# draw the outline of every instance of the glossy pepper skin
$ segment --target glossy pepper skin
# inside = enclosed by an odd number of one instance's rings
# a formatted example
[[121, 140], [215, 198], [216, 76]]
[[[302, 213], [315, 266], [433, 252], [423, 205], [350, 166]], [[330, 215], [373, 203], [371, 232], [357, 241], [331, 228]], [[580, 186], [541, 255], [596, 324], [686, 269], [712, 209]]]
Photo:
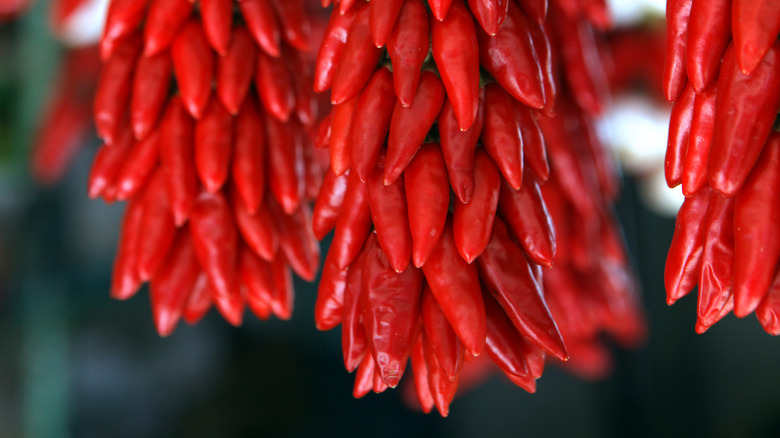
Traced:
[[668, 0], [666, 6], [666, 42], [667, 46], [663, 80], [663, 88], [666, 99], [671, 102], [677, 101], [686, 83], [686, 66], [685, 62], [688, 28], [688, 23], [691, 11], [693, 0]]
[[427, 10], [422, 0], [405, 0], [395, 25], [387, 40], [387, 49], [392, 63], [394, 84], [396, 95], [403, 106], [411, 105], [416, 93], [423, 64], [429, 52], [430, 40], [430, 27]]
[[455, 1], [451, 5], [447, 14], [442, 22], [432, 17], [431, 24], [431, 33], [432, 53], [448, 96], [453, 105], [459, 128], [463, 130], [470, 128], [476, 119], [479, 102], [479, 66], [480, 56], [476, 30], [471, 15], [462, 1]]
[[780, 134], [773, 132], [770, 137], [756, 165], [737, 196], [734, 211], [734, 236], [735, 240], [734, 257], [734, 312], [739, 317], [744, 317], [756, 308], [772, 283], [780, 255], [780, 239], [766, 237], [776, 235], [780, 225]]
[[731, 37], [731, 0], [694, 0], [691, 9], [688, 25], [686, 52], [686, 68], [688, 79], [697, 93], [701, 93], [709, 87], [717, 78], [722, 56]]
[[391, 387], [397, 386], [404, 372], [417, 333], [423, 277], [420, 269], [408, 269], [401, 273], [396, 272], [388, 261], [374, 236], [370, 236], [367, 242], [367, 253], [363, 263], [361, 301], [362, 314], [371, 351], [377, 366], [377, 371], [385, 383]]
[[530, 28], [531, 23], [514, 4], [510, 2], [508, 13], [504, 22], [495, 36], [490, 36], [482, 31], [478, 31], [479, 41], [479, 61], [482, 65], [512, 97], [533, 108], [540, 109], [544, 107], [545, 99], [544, 87], [539, 59], [534, 46]]
[[718, 193], [713, 193], [704, 220], [705, 224], [704, 243], [699, 281], [699, 294], [697, 332], [701, 332], [714, 323], [733, 292], [734, 246], [734, 198], [727, 198]]
[[341, 104], [355, 97], [369, 79], [380, 57], [382, 50], [375, 46], [371, 38], [369, 23], [369, 4], [364, 4], [360, 8], [349, 30], [349, 34], [343, 50], [337, 73], [334, 78], [331, 93], [331, 103], [336, 104]]
[[705, 225], [704, 220], [712, 193], [712, 189], [706, 188], [687, 198], [683, 204], [677, 216], [674, 235], [666, 260], [664, 275], [665, 288], [667, 292], [667, 304], [672, 304], [689, 293], [698, 282], [698, 274], [701, 269], [701, 260], [704, 242]]
[[397, 273], [405, 271], [410, 261], [412, 253], [412, 237], [410, 232], [408, 211], [405, 197], [404, 180], [400, 179], [389, 185], [385, 185], [383, 181], [384, 160], [382, 156], [376, 166], [372, 175], [367, 181], [368, 197], [372, 220], [375, 226], [377, 239], [390, 264]]
[[366, 181], [373, 171], [375, 163], [387, 136], [396, 101], [393, 85], [392, 73], [387, 68], [381, 68], [376, 70], [368, 83], [357, 99], [350, 128], [351, 143], [352, 147], [349, 148], [351, 168], [357, 173], [361, 181]]
[[409, 214], [409, 222], [412, 236], [413, 246], [412, 259], [414, 266], [419, 267], [423, 266], [433, 250], [445, 225], [449, 203], [449, 187], [443, 158], [437, 144], [429, 144], [421, 147], [404, 173], [404, 184]]
[[775, 42], [760, 65], [748, 76], [744, 75], [737, 65], [734, 51], [732, 47], [726, 51], [718, 80], [718, 99], [715, 110], [715, 125], [708, 166], [709, 185], [726, 196], [733, 196], [739, 189], [755, 163], [768, 137], [780, 105], [780, 42]]
[[440, 238], [427, 260], [422, 267], [427, 281], [433, 294], [456, 333], [466, 349], [472, 356], [478, 356], [483, 351], [486, 333], [486, 323], [484, 305], [479, 284], [479, 276], [476, 266], [467, 263], [459, 254], [454, 239], [451, 220], [448, 218]]
[[691, 86], [687, 85], [678, 101], [674, 104], [670, 118], [670, 123], [668, 140], [664, 165], [664, 170], [667, 186], [674, 188], [682, 182], [685, 158], [690, 138], [690, 128], [693, 118], [695, 99], [695, 92]]
[[568, 354], [562, 338], [545, 302], [540, 286], [536, 281], [529, 265], [521, 251], [510, 239], [506, 225], [495, 219], [492, 237], [481, 257], [477, 259], [482, 279], [491, 293], [495, 296], [518, 330], [539, 348], [563, 360], [567, 360]]
[[764, 57], [775, 41], [780, 30], [780, 4], [772, 0], [734, 0], [732, 7], [732, 20], [731, 25], [738, 64], [742, 72], [747, 75], [751, 74]]

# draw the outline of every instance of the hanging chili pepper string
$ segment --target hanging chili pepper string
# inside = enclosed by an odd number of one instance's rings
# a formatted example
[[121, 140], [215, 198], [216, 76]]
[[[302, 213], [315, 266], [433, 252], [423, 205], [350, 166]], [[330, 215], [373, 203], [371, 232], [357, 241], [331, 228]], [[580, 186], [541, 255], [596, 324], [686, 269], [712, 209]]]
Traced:
[[232, 1], [207, 1], [195, 8], [191, 2], [176, 0], [131, 1], [113, 1], [101, 46], [105, 64], [98, 86], [94, 116], [106, 145], [101, 147], [90, 176], [90, 196], [129, 201], [116, 261], [112, 297], [129, 299], [145, 281], [151, 282], [154, 321], [161, 335], [170, 335], [181, 317], [194, 324], [213, 304], [230, 324], [240, 325], [246, 305], [263, 320], [272, 314], [287, 320], [292, 310], [291, 268], [300, 276], [312, 281], [319, 263], [319, 248], [310, 227], [311, 211], [305, 200], [315, 192], [323, 169], [311, 148], [306, 127], [316, 119], [316, 103], [307, 83], [312, 78], [310, 69], [295, 51], [308, 49], [309, 23], [301, 1], [241, 1], [235, 21]]
[[[777, 334], [776, 324], [772, 322], [772, 287], [778, 259], [774, 236], [778, 228], [774, 216], [778, 165], [775, 158], [779, 134], [772, 131], [780, 109], [780, 43], [777, 39], [780, 28], [780, 5], [769, 2], [736, 0], [715, 2], [668, 2], [667, 12], [673, 19], [668, 28], [667, 72], [665, 83], [668, 99], [675, 102], [672, 112], [665, 170], [668, 184], [673, 187], [682, 183], [686, 200], [678, 215], [674, 238], [667, 258], [666, 275], [667, 301], [672, 304], [698, 285], [699, 304], [696, 331], [702, 333], [733, 310], [738, 317], [747, 316], [760, 306], [759, 320], [768, 332]], [[681, 66], [682, 55], [687, 61]]]
[[[517, 385], [533, 392], [546, 353], [563, 360], [569, 359], [568, 343], [546, 299], [557, 300], [555, 313], [573, 322], [585, 310], [589, 329], [580, 333], [576, 322], [567, 323], [565, 332], [583, 355], [576, 368], [582, 375], [600, 376], [609, 357], [598, 336], [605, 331], [626, 345], [637, 344], [645, 331], [629, 266], [609, 209], [617, 191], [616, 175], [593, 132], [589, 117], [607, 104], [605, 84], [589, 17], [605, 22], [599, 8], [565, 10], [553, 1], [550, 25], [540, 26], [547, 13], [547, 3], [455, 0], [443, 2], [408, 0], [380, 7], [376, 2], [337, 2], [317, 60], [320, 91], [333, 87], [330, 126], [320, 126], [320, 143], [330, 148], [331, 168], [315, 204], [314, 226], [319, 238], [335, 226], [326, 283], [321, 283], [316, 314], [318, 328], [329, 329], [338, 325], [335, 307], [342, 306], [342, 343], [347, 370], [357, 369], [354, 396], [397, 386], [407, 361], [411, 358], [417, 397], [426, 413], [434, 407], [446, 416], [466, 366], [484, 352]], [[565, 242], [575, 247], [565, 259], [556, 254], [558, 223], [574, 221], [586, 224], [569, 224]], [[537, 262], [576, 280], [552, 284], [562, 292], [547, 291], [544, 271]], [[381, 335], [375, 319], [393, 307], [400, 313], [383, 319], [388, 326], [399, 325], [390, 340]], [[580, 279], [607, 285], [604, 290], [580, 291]], [[562, 201], [556, 212], [548, 212], [546, 192]], [[377, 49], [393, 20], [386, 50]], [[351, 25], [340, 12], [357, 15]], [[554, 188], [545, 189], [547, 180], [554, 180]], [[388, 17], [376, 15], [387, 6]], [[390, 69], [380, 60], [389, 58]], [[338, 80], [349, 73], [350, 81]]]

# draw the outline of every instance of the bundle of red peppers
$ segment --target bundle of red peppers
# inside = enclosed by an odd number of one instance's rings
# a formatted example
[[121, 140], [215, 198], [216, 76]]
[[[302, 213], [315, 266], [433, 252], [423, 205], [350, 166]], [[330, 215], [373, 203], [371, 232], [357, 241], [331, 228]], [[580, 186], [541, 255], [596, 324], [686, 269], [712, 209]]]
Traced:
[[[126, 300], [148, 281], [155, 323], [161, 335], [171, 334], [180, 318], [194, 324], [213, 305], [231, 324], [241, 324], [245, 304], [260, 318], [290, 318], [292, 307], [291, 272], [312, 281], [319, 266], [318, 240], [335, 230], [323, 267], [315, 310], [316, 326], [323, 331], [341, 325], [344, 362], [349, 371], [356, 370], [355, 397], [398, 386], [410, 360], [414, 388], [423, 410], [447, 414], [461, 378], [484, 368], [484, 355], [514, 383], [532, 393], [549, 354], [584, 377], [600, 377], [609, 370], [610, 356], [603, 343], [604, 334], [629, 347], [644, 337], [644, 322], [620, 231], [611, 210], [619, 184], [614, 162], [597, 137], [593, 119], [609, 102], [604, 62], [609, 57], [597, 34], [610, 25], [604, 0], [336, 0], [314, 63], [300, 54], [308, 49], [307, 17], [301, 0], [112, 0], [100, 49], [104, 63], [93, 108], [98, 132], [105, 143], [98, 152], [89, 179], [89, 196], [128, 202], [114, 268], [111, 296]], [[318, 124], [314, 94], [329, 90], [332, 109]], [[313, 145], [329, 152], [326, 172]], [[316, 196], [313, 212], [306, 201]]]
[[754, 311], [764, 330], [775, 335], [780, 334], [780, 276], [777, 268], [780, 257], [780, 242], [777, 238], [780, 216], [780, 135], [776, 122], [780, 105], [780, 2], [752, 0], [722, 0], [710, 1], [670, 0], [667, 4], [667, 56], [663, 84], [667, 99], [674, 102], [665, 165], [666, 178], [670, 187], [681, 185], [686, 198], [677, 218], [675, 232], [667, 260], [665, 276], [668, 303], [672, 304], [698, 286], [698, 307], [697, 332], [703, 332], [733, 310], [736, 316], [745, 317]]
[[314, 91], [331, 90], [332, 112], [320, 126], [317, 144], [329, 147], [330, 167], [314, 208], [313, 229], [319, 238], [336, 229], [320, 282], [315, 318], [319, 329], [329, 329], [341, 324], [344, 361], [348, 371], [356, 370], [355, 397], [398, 385], [410, 357], [415, 389], [422, 408], [446, 415], [464, 366], [484, 352], [511, 381], [532, 393], [543, 370], [545, 355], [572, 362], [574, 370], [586, 376], [601, 376], [608, 368], [609, 358], [598, 337], [605, 332], [631, 346], [642, 338], [644, 328], [622, 242], [609, 206], [618, 190], [612, 161], [595, 136], [592, 116], [600, 112], [607, 98], [607, 87], [593, 25], [606, 26], [607, 13], [602, 2], [550, 2], [540, 1], [419, 1], [340, 1], [335, 6], [316, 61]]
[[309, 86], [311, 70], [299, 52], [308, 49], [308, 24], [302, 1], [278, 0], [244, 0], [235, 14], [233, 0], [200, 0], [196, 5], [186, 0], [116, 0], [111, 3], [100, 48], [104, 64], [98, 85], [94, 108], [97, 131], [106, 144], [99, 149], [89, 177], [89, 194], [109, 201], [128, 200], [112, 279], [111, 297], [128, 299], [148, 280], [155, 323], [161, 335], [171, 334], [180, 318], [194, 324], [214, 305], [229, 323], [240, 325], [246, 304], [259, 318], [290, 318], [294, 299], [290, 268], [303, 278], [312, 281], [319, 265], [319, 248], [311, 230], [309, 198], [316, 195], [321, 171], [306, 131], [316, 118], [316, 104]]

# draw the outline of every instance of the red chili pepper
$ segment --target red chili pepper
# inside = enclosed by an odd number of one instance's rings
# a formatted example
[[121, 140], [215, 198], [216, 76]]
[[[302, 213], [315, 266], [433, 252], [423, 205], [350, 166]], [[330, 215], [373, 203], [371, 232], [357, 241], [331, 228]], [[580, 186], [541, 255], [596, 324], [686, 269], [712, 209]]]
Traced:
[[705, 220], [704, 245], [702, 254], [701, 271], [698, 285], [699, 289], [698, 317], [701, 324], [707, 327], [711, 325], [712, 321], [720, 312], [733, 292], [732, 286], [734, 267], [734, 198], [726, 198], [716, 192], [711, 196]]
[[335, 232], [329, 251], [336, 253], [336, 261], [339, 268], [343, 269], [348, 267], [362, 249], [371, 229], [371, 218], [366, 184], [362, 183], [354, 172], [350, 172], [343, 203], [335, 228]]
[[143, 196], [139, 196], [132, 199], [127, 205], [123, 219], [117, 251], [113, 266], [110, 296], [115, 299], [124, 300], [133, 296], [141, 285], [141, 281], [138, 271], [138, 247], [142, 231], [142, 224], [144, 213], [144, 207]]
[[282, 36], [286, 43], [299, 51], [307, 52], [309, 48], [308, 38], [309, 30], [308, 14], [304, 10], [304, 5], [302, 0], [270, 0], [279, 20]]
[[392, 63], [394, 84], [396, 95], [403, 106], [410, 106], [414, 99], [420, 78], [422, 67], [430, 48], [430, 26], [428, 18], [428, 12], [422, 0], [405, 0], [395, 25], [387, 40], [387, 50]]
[[213, 193], [219, 191], [227, 180], [231, 156], [233, 152], [233, 118], [217, 99], [211, 99], [202, 117], [195, 125], [194, 146], [194, 155], [196, 168], [200, 180], [208, 191]]
[[265, 320], [269, 318], [271, 314], [271, 304], [274, 286], [271, 271], [270, 264], [260, 258], [251, 250], [245, 246], [241, 246], [239, 253], [238, 271], [240, 280], [242, 284], [246, 289], [246, 301], [251, 311], [260, 319]]
[[142, 199], [143, 211], [136, 248], [137, 268], [140, 282], [151, 280], [164, 261], [175, 236], [176, 228], [170, 208], [169, 199], [165, 189], [166, 179], [163, 170], [158, 169], [152, 177], [146, 188]]
[[484, 346], [486, 331], [486, 323], [484, 307], [479, 284], [480, 279], [476, 266], [469, 264], [462, 259], [458, 253], [453, 234], [451, 220], [447, 220], [445, 227], [436, 245], [422, 268], [426, 279], [434, 296], [466, 349], [471, 355], [477, 356], [481, 353]]
[[116, 196], [117, 200], [124, 200], [132, 198], [140, 191], [159, 162], [160, 148], [159, 143], [160, 133], [159, 129], [156, 129], [144, 139], [135, 143], [131, 148], [118, 171], [114, 183], [116, 190]]
[[165, 171], [167, 183], [167, 189], [170, 199], [170, 207], [177, 225], [183, 224], [188, 217], [197, 192], [197, 179], [193, 159], [193, 136], [194, 122], [187, 113], [179, 97], [174, 97], [170, 101], [161, 122], [160, 147], [160, 153], [161, 163]]
[[474, 152], [484, 124], [484, 87], [480, 92], [480, 104], [475, 123], [466, 131], [460, 131], [450, 100], [445, 100], [437, 121], [441, 144], [441, 147], [452, 189], [460, 201], [464, 203], [469, 203], [473, 195], [474, 184], [473, 179]]
[[739, 317], [745, 317], [754, 310], [766, 293], [772, 283], [780, 255], [780, 239], [775, 238], [778, 232], [777, 219], [780, 215], [780, 133], [774, 132], [770, 137], [759, 160], [742, 188], [736, 196], [736, 203], [734, 209], [734, 296], [735, 314]]
[[219, 55], [223, 56], [227, 53], [231, 40], [231, 30], [233, 18], [233, 2], [230, 0], [200, 0], [199, 5], [201, 14], [200, 15], [206, 36], [211, 46]]
[[431, 33], [432, 53], [449, 99], [452, 103], [460, 130], [467, 130], [475, 121], [479, 105], [479, 89], [480, 45], [477, 40], [477, 33], [471, 15], [462, 1], [458, 0], [452, 3], [443, 21], [436, 19], [431, 19]]
[[438, 363], [448, 379], [453, 380], [459, 375], [464, 363], [464, 348], [448, 320], [441, 307], [436, 300], [429, 286], [426, 282], [423, 287], [421, 306], [421, 316], [425, 332]]
[[683, 176], [684, 164], [686, 154], [690, 139], [691, 126], [693, 118], [695, 99], [696, 94], [689, 83], [684, 89], [679, 99], [674, 104], [672, 108], [667, 146], [664, 167], [667, 185], [671, 188], [681, 184]]
[[103, 61], [107, 61], [111, 58], [116, 47], [124, 42], [125, 37], [135, 32], [143, 21], [146, 15], [146, 11], [149, 0], [117, 0], [110, 3], [108, 9], [103, 34], [100, 41], [100, 56]]
[[369, 23], [369, 4], [367, 3], [361, 6], [349, 30], [347, 40], [342, 53], [337, 72], [334, 78], [331, 93], [331, 102], [336, 105], [344, 103], [354, 98], [363, 88], [370, 78], [383, 51], [376, 47], [371, 39]]
[[499, 201], [499, 189], [501, 185], [501, 179], [497, 167], [484, 151], [480, 149], [476, 151], [474, 173], [475, 188], [473, 198], [469, 203], [453, 202], [453, 229], [456, 245], [462, 258], [470, 264], [482, 253], [490, 238], [497, 205]]
[[202, 28], [198, 20], [192, 18], [176, 37], [171, 47], [171, 54], [173, 61], [173, 66], [182, 100], [189, 113], [196, 119], [200, 118], [210, 98], [212, 83], [215, 71], [215, 62], [213, 54], [207, 42]]
[[355, 106], [358, 99], [353, 99], [341, 104], [334, 105], [332, 112], [331, 123], [331, 133], [329, 145], [330, 165], [335, 175], [341, 175], [350, 168], [351, 128]]
[[266, 111], [279, 120], [284, 122], [288, 120], [295, 106], [295, 97], [288, 71], [282, 58], [274, 58], [261, 50], [258, 54], [258, 63], [255, 72], [254, 84], [258, 91], [258, 95]]
[[492, 83], [485, 86], [485, 121], [481, 136], [482, 145], [501, 171], [504, 178], [513, 188], [518, 189], [522, 186], [523, 178], [523, 148], [522, 139], [516, 116], [512, 97], [497, 83]]
[[686, 50], [688, 38], [688, 26], [693, 0], [667, 0], [666, 11], [666, 41], [667, 45], [663, 79], [663, 88], [666, 99], [670, 102], [675, 102], [680, 96], [686, 83]]
[[278, 57], [280, 54], [280, 30], [272, 7], [269, 0], [241, 0], [238, 4], [247, 27], [251, 35], [263, 51], [271, 56]]
[[138, 35], [133, 35], [123, 40], [113, 53], [111, 57], [105, 64], [102, 69], [95, 96], [94, 111], [94, 119], [98, 134], [107, 144], [113, 144], [119, 136], [130, 99], [133, 73], [141, 48], [141, 42]]
[[322, 240], [334, 227], [340, 214], [347, 186], [348, 177], [345, 173], [337, 177], [329, 167], [325, 174], [324, 179], [315, 203], [313, 214], [313, 231], [315, 236], [318, 240]]
[[546, 182], [549, 177], [550, 170], [545, 143], [545, 139], [534, 115], [529, 108], [516, 102], [515, 105], [515, 111], [518, 126], [521, 132], [523, 147], [524, 165], [531, 169], [540, 182]]
[[384, 157], [381, 157], [376, 166], [373, 173], [366, 183], [368, 191], [368, 197], [371, 214], [379, 243], [393, 269], [397, 272], [403, 272], [407, 268], [412, 252], [412, 237], [410, 232], [408, 211], [405, 197], [404, 182], [401, 178], [389, 185], [383, 184]]
[[457, 390], [459, 383], [459, 374], [454, 380], [450, 380], [442, 369], [426, 336], [422, 335], [425, 360], [428, 372], [429, 389], [433, 397], [434, 403], [437, 409], [442, 417], [447, 417], [449, 412], [449, 407]]
[[557, 178], [559, 187], [578, 214], [585, 218], [591, 218], [598, 215], [598, 211], [601, 207], [600, 190], [595, 185], [598, 181], [589, 179], [588, 173], [593, 171], [582, 157], [581, 145], [576, 143], [582, 133], [572, 128], [576, 118], [571, 108], [561, 108], [562, 112], [555, 117], [540, 117], [538, 121], [544, 135], [551, 160], [551, 174]]
[[425, 359], [425, 355], [423, 347], [422, 335], [419, 335], [413, 347], [411, 355], [411, 363], [414, 381], [415, 391], [418, 400], [424, 413], [430, 413], [434, 406], [433, 394], [431, 394], [430, 385], [428, 378], [428, 371]]
[[500, 219], [496, 219], [491, 239], [481, 256], [477, 260], [480, 271], [480, 278], [499, 302], [517, 329], [531, 342], [539, 348], [550, 353], [561, 360], [567, 360], [569, 356], [556, 324], [547, 307], [540, 285], [536, 281], [527, 260], [520, 249], [512, 241], [506, 226]]
[[395, 103], [389, 126], [389, 133], [387, 145], [387, 157], [384, 175], [385, 184], [392, 184], [400, 176], [419, 148], [423, 143], [439, 114], [445, 98], [445, 89], [438, 77], [430, 71], [424, 71], [420, 78], [418, 90], [410, 106], [406, 107], [399, 101]]
[[437, 144], [428, 144], [421, 147], [404, 172], [404, 184], [409, 214], [409, 221], [413, 244], [412, 259], [414, 266], [421, 267], [426, 262], [437, 243], [444, 227], [446, 220], [449, 203], [449, 186], [443, 158]]
[[374, 165], [387, 137], [396, 100], [393, 88], [392, 73], [386, 68], [379, 68], [357, 98], [350, 127], [351, 145], [349, 149], [351, 168], [356, 171], [361, 181], [366, 181], [374, 169]]
[[705, 90], [717, 79], [722, 57], [727, 45], [731, 39], [731, 0], [714, 0], [700, 1], [693, 1], [688, 22], [687, 43], [685, 47], [687, 76], [695, 91], [700, 94]]
[[335, 257], [329, 253], [324, 263], [321, 278], [320, 277], [314, 312], [315, 322], [317, 329], [322, 331], [329, 330], [334, 328], [343, 322], [345, 299], [345, 292], [347, 281], [348, 271], [352, 268], [344, 269], [339, 269], [335, 261]]
[[152, 304], [152, 312], [156, 328], [160, 336], [166, 337], [173, 333], [200, 273], [200, 267], [194, 251], [192, 239], [189, 229], [186, 225], [178, 231], [175, 239], [163, 264], [151, 280], [150, 291], [150, 300]]
[[316, 121], [318, 113], [318, 105], [311, 88], [312, 80], [312, 69], [309, 61], [305, 60], [300, 52], [287, 50], [283, 55], [288, 71], [297, 73], [290, 76], [291, 84], [293, 91], [295, 101], [294, 112], [300, 122], [305, 126], [310, 126]]
[[[227, 300], [239, 290], [236, 275], [238, 251], [238, 234], [229, 205], [221, 193], [210, 193], [202, 191], [198, 196], [194, 206], [190, 220], [190, 226], [194, 241], [196, 253], [201, 266], [208, 277], [215, 301], [219, 296]], [[230, 323], [235, 323], [236, 319], [240, 322], [240, 318], [229, 319]]]
[[501, 184], [500, 197], [498, 201], [498, 208], [499, 214], [509, 227], [528, 257], [536, 263], [548, 267], [552, 267], [555, 258], [556, 248], [556, 237], [552, 219], [547, 210], [545, 202], [538, 184], [532, 177], [526, 176], [523, 188], [519, 190], [514, 190], [505, 183]]
[[208, 280], [205, 274], [202, 271], [198, 278], [187, 303], [184, 310], [183, 317], [186, 322], [191, 325], [195, 324], [201, 320], [206, 315], [210, 309], [212, 304], [211, 291]]
[[273, 313], [280, 319], [285, 320], [289, 320], [292, 316], [294, 296], [294, 291], [292, 281], [291, 273], [286, 260], [281, 256], [277, 256], [271, 263], [271, 269], [274, 287], [271, 305]]
[[341, 340], [344, 363], [347, 371], [352, 372], [358, 367], [368, 348], [368, 340], [363, 325], [361, 313], [360, 298], [362, 287], [362, 268], [365, 251], [362, 251], [352, 263], [348, 269], [344, 294]]
[[264, 114], [268, 152], [266, 156], [268, 176], [267, 178], [270, 192], [282, 207], [285, 213], [290, 214], [297, 209], [303, 195], [304, 183], [303, 143], [291, 122], [283, 123], [273, 117]]
[[223, 105], [234, 115], [238, 114], [248, 90], [253, 77], [257, 62], [257, 49], [254, 42], [244, 26], [236, 26], [233, 30], [232, 38], [225, 54], [218, 59], [216, 83], [216, 93]]
[[780, 42], [776, 42], [768, 52], [761, 63], [750, 76], [746, 76], [739, 70], [732, 46], [726, 51], [718, 80], [718, 96], [715, 112], [715, 124], [708, 165], [709, 182], [711, 187], [727, 196], [734, 196], [754, 165], [768, 137], [780, 106]]
[[112, 145], [103, 145], [98, 151], [95, 157], [88, 179], [88, 193], [90, 198], [94, 199], [105, 193], [110, 186], [114, 186], [118, 173], [133, 145], [132, 134], [129, 129], [124, 129], [116, 144]]
[[448, 14], [448, 12], [451, 6], [452, 0], [428, 0], [428, 4], [432, 12], [434, 17], [439, 21], [443, 21]]
[[487, 332], [485, 349], [488, 355], [499, 368], [508, 375], [523, 376], [529, 376], [529, 371], [523, 359], [524, 353], [521, 347], [523, 343], [522, 336], [513, 325], [495, 299], [485, 292], [483, 295], [487, 321]]
[[350, 28], [354, 20], [358, 10], [355, 8], [344, 14], [332, 13], [325, 31], [316, 59], [313, 90], [317, 93], [323, 92], [330, 88], [341, 61], [342, 54], [346, 43]]
[[193, 9], [193, 3], [187, 0], [152, 0], [145, 18], [144, 29], [144, 55], [151, 56], [160, 53], [169, 47], [180, 32], [190, 16]]
[[541, 25], [545, 22], [547, 16], [548, 6], [548, 0], [521, 0], [517, 2], [517, 3], [527, 15], [537, 23]]
[[759, 305], [756, 309], [756, 315], [764, 330], [773, 335], [777, 336], [780, 332], [780, 272], [774, 276], [773, 281], [769, 289]]
[[171, 80], [171, 61], [169, 53], [162, 53], [152, 56], [140, 56], [135, 67], [130, 104], [130, 120], [136, 138], [140, 140], [150, 134], [155, 127], [169, 96], [169, 88]]
[[737, 61], [743, 74], [750, 75], [759, 64], [776, 40], [780, 29], [780, 5], [774, 0], [734, 0], [731, 11], [732, 17], [731, 29], [733, 33]]
[[277, 253], [279, 246], [279, 234], [277, 230], [272, 217], [268, 208], [260, 208], [253, 214], [248, 212], [244, 204], [237, 195], [232, 198], [233, 211], [238, 228], [245, 243], [252, 251], [266, 261], [270, 261], [274, 259]]
[[[373, 387], [375, 368], [375, 363], [373, 357], [369, 354], [363, 355], [363, 357], [359, 367], [357, 369], [353, 393], [353, 398], [361, 398], [370, 392]], [[341, 4], [345, 3], [343, 0]]]
[[239, 114], [235, 120], [235, 136], [231, 175], [235, 186], [248, 213], [253, 214], [259, 210], [266, 191], [266, 155], [265, 132], [263, 121], [253, 97], [245, 99]]
[[410, 268], [401, 273], [395, 272], [378, 243], [375, 235], [371, 235], [366, 244], [366, 252], [362, 270], [362, 289], [360, 297], [362, 314], [370, 349], [376, 363], [379, 375], [386, 384], [393, 388], [397, 386], [404, 372], [415, 339], [419, 331], [419, 313], [423, 279], [422, 272], [418, 269]]
[[545, 98], [544, 114], [550, 117], [554, 116], [555, 112], [554, 108], [557, 94], [557, 88], [553, 64], [553, 55], [548, 33], [547, 26], [534, 23], [530, 25], [532, 40], [538, 57], [540, 62]]
[[556, 24], [560, 40], [562, 67], [568, 73], [564, 76], [571, 89], [577, 105], [590, 114], [600, 114], [609, 98], [609, 88], [606, 80], [607, 76], [599, 53], [592, 26], [582, 18], [569, 18], [559, 12], [552, 15]]
[[687, 150], [686, 149], [682, 175], [682, 189], [685, 196], [690, 196], [707, 185], [707, 166], [714, 127], [716, 97], [717, 99], [717, 84], [695, 96]]
[[369, 3], [369, 23], [372, 39], [376, 47], [384, 47], [387, 40], [395, 24], [405, 0], [381, 0]]
[[495, 35], [498, 31], [506, 17], [510, 0], [468, 0], [468, 4], [471, 11], [482, 28], [488, 35]]
[[320, 261], [319, 247], [308, 226], [310, 222], [310, 211], [307, 204], [301, 204], [293, 213], [285, 214], [276, 202], [269, 200], [267, 204], [272, 218], [280, 236], [280, 249], [285, 259], [298, 276], [308, 281], [313, 281]]
[[543, 108], [545, 104], [545, 92], [541, 66], [533, 41], [531, 31], [533, 25], [522, 13], [514, 3], [510, 2], [507, 16], [503, 24], [495, 36], [491, 36], [481, 31], [477, 32], [479, 39], [479, 61], [482, 67], [490, 73], [506, 91], [516, 99], [531, 107], [539, 109]]

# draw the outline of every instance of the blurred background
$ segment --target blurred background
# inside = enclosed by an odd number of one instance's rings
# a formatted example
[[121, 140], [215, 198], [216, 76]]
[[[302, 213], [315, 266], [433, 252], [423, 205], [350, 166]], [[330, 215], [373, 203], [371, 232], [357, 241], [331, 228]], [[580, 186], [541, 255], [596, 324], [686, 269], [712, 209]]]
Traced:
[[[402, 388], [356, 400], [351, 397], [353, 376], [343, 371], [339, 331], [317, 332], [312, 321], [316, 286], [296, 280], [295, 316], [288, 322], [247, 317], [242, 328], [232, 328], [213, 311], [197, 326], [180, 325], [170, 338], [159, 338], [154, 329], [146, 287], [129, 302], [113, 301], [107, 296], [122, 207], [86, 198], [86, 179], [98, 140], [92, 131], [84, 132], [58, 184], [45, 186], [34, 180], [30, 162], [34, 144], [41, 141], [37, 128], [51, 103], [46, 99], [55, 92], [66, 54], [71, 53], [50, 31], [48, 2], [37, 0], [13, 20], [1, 10], [0, 39], [0, 437], [240, 437], [449, 436], [453, 437], [546, 436], [714, 436], [732, 437], [775, 436], [780, 429], [780, 341], [765, 333], [752, 316], [740, 321], [730, 315], [703, 335], [694, 334], [696, 303], [692, 295], [670, 308], [664, 303], [663, 264], [674, 227], [675, 192], [657, 189], [669, 108], [649, 97], [656, 89], [646, 84], [616, 98], [613, 113], [607, 115], [601, 130], [625, 163], [624, 188], [617, 208], [640, 282], [651, 335], [643, 348], [633, 351], [614, 350], [613, 374], [601, 381], [582, 381], [551, 365], [538, 383], [538, 392], [531, 396], [497, 375], [466, 391], [460, 391], [446, 419], [417, 412], [405, 400], [411, 394]], [[616, 2], [616, 13], [652, 34], [659, 29], [658, 2]], [[650, 49], [637, 54], [639, 60], [658, 67], [658, 54]]]

